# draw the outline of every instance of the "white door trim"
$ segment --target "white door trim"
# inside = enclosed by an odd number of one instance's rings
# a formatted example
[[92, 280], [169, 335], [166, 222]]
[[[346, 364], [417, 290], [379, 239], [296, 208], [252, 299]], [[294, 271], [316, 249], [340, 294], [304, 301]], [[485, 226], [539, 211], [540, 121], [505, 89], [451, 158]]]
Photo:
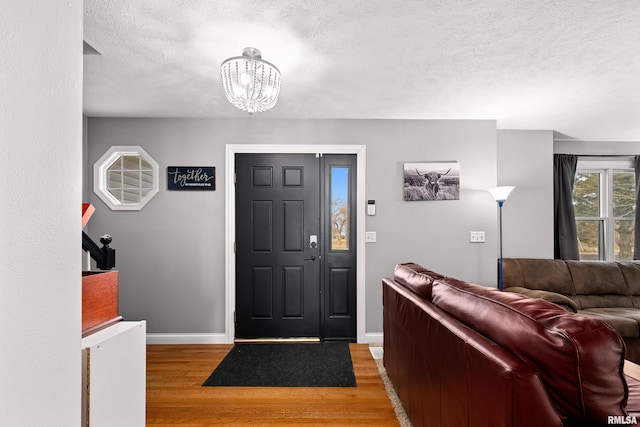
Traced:
[[230, 344], [234, 342], [235, 332], [234, 323], [236, 293], [235, 288], [236, 273], [235, 268], [235, 185], [234, 180], [235, 153], [282, 153], [311, 154], [315, 153], [328, 154], [355, 154], [357, 158], [357, 225], [356, 240], [357, 252], [356, 269], [357, 279], [356, 284], [357, 302], [357, 343], [365, 342], [366, 318], [365, 258], [365, 240], [366, 202], [365, 193], [366, 145], [286, 145], [244, 144], [226, 144], [225, 166], [226, 170], [225, 189], [225, 283], [226, 293], [225, 316], [225, 341]]

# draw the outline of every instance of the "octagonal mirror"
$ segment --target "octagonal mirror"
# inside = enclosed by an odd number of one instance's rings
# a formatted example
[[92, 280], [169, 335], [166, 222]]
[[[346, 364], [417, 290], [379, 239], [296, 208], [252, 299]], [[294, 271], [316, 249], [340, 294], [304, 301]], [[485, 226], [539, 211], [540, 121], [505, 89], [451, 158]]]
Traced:
[[112, 210], [140, 210], [159, 191], [159, 166], [140, 146], [112, 146], [94, 165], [94, 191]]

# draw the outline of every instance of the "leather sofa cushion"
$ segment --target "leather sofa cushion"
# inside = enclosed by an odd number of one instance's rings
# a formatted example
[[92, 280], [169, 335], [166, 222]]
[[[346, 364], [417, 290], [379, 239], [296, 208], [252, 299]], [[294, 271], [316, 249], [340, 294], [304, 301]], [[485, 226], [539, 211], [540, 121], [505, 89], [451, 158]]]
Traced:
[[394, 280], [418, 295], [430, 301], [432, 296], [432, 284], [434, 280], [444, 278], [445, 276], [427, 269], [415, 263], [404, 263], [402, 264], [396, 265], [394, 273]]
[[636, 261], [628, 261], [624, 262], [619, 262], [618, 265], [626, 281], [629, 293], [629, 298], [633, 307], [640, 308], [640, 262]]
[[578, 295], [628, 295], [628, 289], [622, 272], [616, 262], [594, 261], [575, 261], [567, 260], [565, 262], [573, 280], [574, 287]]
[[[630, 296], [640, 297], [640, 262], [626, 261], [628, 262], [619, 262], [618, 265], [625, 279], [628, 289]], [[638, 305], [634, 302], [634, 307], [640, 307], [640, 305]], [[637, 301], [640, 302], [640, 298], [636, 298]]]
[[576, 313], [578, 310], [578, 306], [573, 300], [566, 296], [558, 293], [548, 291], [531, 289], [520, 287], [510, 287], [505, 289], [505, 291], [518, 293], [531, 298], [540, 298], [556, 304], [571, 312]]
[[576, 294], [570, 273], [564, 261], [551, 259], [516, 258], [505, 258], [503, 261], [503, 280], [504, 288], [511, 287], [523, 287], [531, 289], [544, 290], [554, 292], [568, 296]]
[[611, 415], [623, 415], [627, 397], [627, 390], [622, 371], [624, 359], [624, 344], [621, 337], [610, 327], [600, 320], [570, 313], [556, 305], [544, 300], [525, 297], [514, 293], [504, 292], [449, 278], [434, 281], [432, 288], [433, 304], [456, 317], [461, 321], [515, 354], [538, 371], [559, 414], [567, 418], [583, 419], [589, 422], [601, 424]]
[[602, 308], [612, 308], [616, 307], [633, 308], [632, 300], [628, 296], [613, 294], [606, 294], [602, 295], [578, 295], [575, 297], [578, 303], [579, 309]]
[[612, 327], [624, 338], [636, 338], [640, 336], [640, 309], [619, 307], [614, 307], [610, 308], [592, 308], [581, 310], [577, 313], [597, 318], [603, 321]]

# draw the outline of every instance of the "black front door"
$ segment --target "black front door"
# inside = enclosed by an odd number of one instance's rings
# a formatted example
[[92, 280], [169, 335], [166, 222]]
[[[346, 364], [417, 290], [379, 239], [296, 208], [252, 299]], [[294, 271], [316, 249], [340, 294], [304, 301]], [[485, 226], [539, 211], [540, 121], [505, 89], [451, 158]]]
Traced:
[[355, 340], [355, 288], [355, 156], [318, 156], [311, 154], [236, 154], [236, 314], [235, 335], [241, 339], [311, 337], [315, 338]]

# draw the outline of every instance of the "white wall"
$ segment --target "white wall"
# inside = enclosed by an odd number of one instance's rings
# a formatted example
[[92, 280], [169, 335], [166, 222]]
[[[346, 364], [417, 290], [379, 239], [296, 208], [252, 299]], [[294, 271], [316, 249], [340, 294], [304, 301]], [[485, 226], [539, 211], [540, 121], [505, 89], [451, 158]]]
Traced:
[[76, 426], [80, 424], [80, 403], [81, 281], [79, 251], [80, 247], [82, 171], [82, 0], [51, 1], [4, 1], [0, 15], [0, 142], [0, 243], [0, 422], [3, 426]]
[[503, 206], [503, 257], [554, 258], [553, 240], [554, 221], [553, 212], [553, 131], [498, 130], [498, 186], [511, 185], [516, 187]]
[[[365, 144], [367, 148], [367, 199], [377, 200], [377, 216], [367, 218], [367, 230], [377, 232], [378, 241], [366, 246], [366, 330], [369, 334], [382, 332], [381, 278], [392, 274], [395, 263], [414, 261], [445, 274], [494, 286], [496, 281], [497, 228], [495, 204], [486, 189], [496, 185], [496, 130], [494, 121], [353, 120], [274, 120], [253, 118], [237, 120], [157, 119], [124, 119], [90, 118], [88, 126], [89, 152], [89, 173], [94, 162], [112, 145], [140, 145], [160, 164], [160, 192], [139, 212], [112, 211], [91, 192], [88, 199], [97, 209], [91, 220], [90, 234], [95, 240], [103, 233], [112, 234], [117, 254], [117, 268], [120, 272], [120, 312], [127, 320], [146, 319], [150, 333], [181, 334], [224, 334], [225, 285], [224, 280], [224, 212], [225, 144]], [[438, 202], [403, 202], [403, 162], [459, 160], [461, 171], [461, 200]], [[166, 168], [172, 165], [216, 166], [217, 192], [167, 192]], [[487, 242], [483, 244], [470, 244], [468, 232], [472, 230], [486, 230]]]

